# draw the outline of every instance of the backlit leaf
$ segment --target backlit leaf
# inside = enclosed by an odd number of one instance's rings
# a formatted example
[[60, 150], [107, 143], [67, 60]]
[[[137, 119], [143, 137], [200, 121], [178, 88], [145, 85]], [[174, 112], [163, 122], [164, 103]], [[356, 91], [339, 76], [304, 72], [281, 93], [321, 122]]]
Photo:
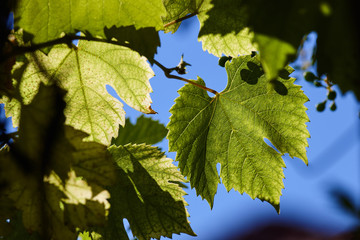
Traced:
[[[220, 177], [227, 190], [235, 189], [241, 193], [245, 192], [253, 198], [258, 198], [269, 202], [276, 207], [279, 205], [281, 194], [284, 163], [281, 156], [287, 152], [292, 157], [297, 157], [308, 163], [305, 149], [309, 135], [305, 124], [308, 120], [303, 104], [308, 100], [299, 87], [293, 84], [294, 79], [284, 76], [286, 78], [278, 78], [274, 86], [270, 86], [256, 57], [245, 56], [232, 59], [232, 63], [226, 63], [226, 68], [228, 75], [228, 85], [221, 93], [211, 98], [206, 91], [189, 84], [179, 90], [180, 97], [176, 99], [175, 104], [170, 110], [172, 114], [168, 127], [169, 131], [168, 135], [170, 151], [177, 151], [177, 160], [182, 173], [190, 179], [191, 186], [212, 205], [217, 186], [220, 181], [216, 166], [217, 162], [221, 164]], [[269, 139], [279, 152], [265, 143], [264, 138]], [[199, 79], [197, 83], [204, 85], [203, 80]]]
[[227, 1], [215, 0], [210, 3], [208, 2], [203, 5], [203, 10], [198, 16], [200, 23], [200, 30], [198, 40], [202, 42], [203, 49], [208, 51], [218, 57], [222, 57], [222, 54], [235, 57], [239, 55], [250, 54], [258, 49], [253, 43], [254, 34], [247, 26], [247, 18], [248, 14], [246, 8], [242, 8], [242, 1]]
[[39, 43], [44, 42], [58, 38], [61, 33], [74, 34], [79, 31], [85, 32], [95, 36], [105, 37], [105, 28], [128, 26], [134, 25], [136, 29], [148, 27], [153, 27], [158, 30], [163, 28], [163, 23], [161, 17], [167, 14], [161, 0], [154, 0], [150, 1], [144, 0], [106, 0], [102, 1], [92, 0], [35, 0], [19, 0], [15, 12], [15, 28], [23, 28], [26, 33], [31, 36], [25, 38], [26, 41], [31, 39], [35, 43]]
[[183, 182], [184, 178], [173, 164], [171, 159], [166, 158], [157, 148], [146, 145], [129, 145], [119, 147], [113, 146], [109, 148], [110, 152], [118, 166], [117, 177], [118, 175], [118, 182], [109, 188], [111, 196], [111, 206], [108, 225], [100, 234], [105, 235], [110, 239], [115, 239], [119, 234], [116, 229], [123, 229], [123, 219], [125, 218], [129, 221], [132, 232], [139, 240], [164, 237], [170, 237], [175, 233], [186, 233], [194, 236], [194, 234], [187, 220], [186, 203], [182, 197], [186, 194], [176, 182]]
[[[35, 53], [26, 55], [29, 61], [20, 81], [19, 90], [25, 104], [29, 104], [36, 93], [40, 82], [48, 83], [55, 82], [68, 91], [65, 99], [67, 106], [65, 110], [66, 123], [89, 134], [88, 140], [106, 144], [110, 143], [112, 137], [117, 137], [119, 124], [124, 126], [125, 114], [122, 103], [109, 95], [106, 89], [107, 84], [113, 87], [124, 101], [130, 106], [139, 111], [146, 113], [155, 113], [151, 108], [150, 92], [152, 91], [149, 80], [154, 74], [145, 58], [129, 48], [106, 43], [80, 41], [78, 48], [69, 48], [65, 45], [59, 45], [53, 48], [47, 56], [39, 51]], [[11, 107], [11, 115], [16, 123], [20, 113], [19, 102], [15, 99], [10, 100], [3, 97], [4, 102], [8, 105], [7, 110]]]

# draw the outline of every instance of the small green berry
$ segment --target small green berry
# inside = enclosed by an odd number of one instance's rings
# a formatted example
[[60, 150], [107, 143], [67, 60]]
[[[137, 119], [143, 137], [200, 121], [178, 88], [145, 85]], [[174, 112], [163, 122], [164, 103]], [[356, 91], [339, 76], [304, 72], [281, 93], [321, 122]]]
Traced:
[[330, 100], [335, 100], [337, 94], [336, 93], [336, 92], [331, 90], [331, 91], [328, 92], [327, 98]]
[[335, 103], [334, 101], [330, 107], [330, 110], [333, 111], [334, 111], [338, 108], [337, 107]]
[[305, 80], [309, 82], [313, 82], [317, 79], [319, 79], [319, 78], [315, 76], [312, 72], [306, 72], [304, 75]]
[[316, 105], [316, 110], [320, 112], [321, 112], [325, 110], [326, 102], [325, 100], [324, 102], [322, 102]]

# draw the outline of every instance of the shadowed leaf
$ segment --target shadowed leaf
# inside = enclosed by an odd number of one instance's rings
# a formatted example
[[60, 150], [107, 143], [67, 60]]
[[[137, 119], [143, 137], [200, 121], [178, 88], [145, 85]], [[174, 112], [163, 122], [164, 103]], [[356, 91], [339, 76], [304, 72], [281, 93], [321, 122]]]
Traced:
[[171, 159], [166, 158], [157, 148], [146, 145], [129, 145], [116, 147], [112, 145], [109, 150], [118, 166], [117, 174], [118, 178], [118, 183], [109, 188], [112, 197], [110, 201], [112, 206], [109, 216], [108, 226], [100, 232], [102, 236], [106, 235], [110, 239], [114, 239], [122, 234], [115, 229], [123, 229], [123, 219], [125, 218], [129, 221], [132, 232], [139, 240], [164, 237], [170, 237], [175, 233], [186, 233], [194, 236], [194, 234], [187, 220], [186, 203], [183, 198], [185, 194], [181, 187], [170, 181], [184, 181], [183, 177], [173, 164]]
[[164, 125], [159, 122], [143, 116], [140, 116], [137, 120], [136, 124], [134, 125], [127, 119], [124, 127], [119, 127], [119, 133], [117, 138], [112, 140], [112, 144], [118, 145], [124, 145], [130, 143], [138, 143], [155, 144], [163, 140], [167, 134], [167, 130]]

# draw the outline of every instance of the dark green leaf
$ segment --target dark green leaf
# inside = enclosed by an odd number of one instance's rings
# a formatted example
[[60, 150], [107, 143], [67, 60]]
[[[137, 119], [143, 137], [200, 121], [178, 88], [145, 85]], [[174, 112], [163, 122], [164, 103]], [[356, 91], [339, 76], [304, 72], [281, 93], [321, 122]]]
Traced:
[[104, 33], [106, 38], [110, 40], [114, 38], [116, 39], [116, 44], [119, 44], [128, 47], [146, 57], [151, 63], [154, 56], [157, 52], [157, 49], [160, 45], [160, 41], [158, 33], [154, 28], [144, 28], [136, 30], [134, 27], [135, 26], [121, 27], [118, 28], [114, 26], [110, 28], [105, 28]]
[[167, 130], [164, 125], [150, 118], [147, 118], [142, 115], [137, 120], [135, 125], [132, 124], [129, 119], [126, 119], [125, 126], [119, 128], [118, 138], [112, 140], [112, 144], [118, 145], [124, 145], [130, 143], [139, 143], [154, 144], [159, 142], [163, 140], [167, 134]]
[[130, 145], [116, 147], [112, 146], [109, 150], [118, 166], [118, 180], [117, 184], [109, 188], [112, 197], [110, 201], [112, 207], [110, 211], [108, 224], [101, 234], [113, 239], [121, 235], [116, 229], [123, 229], [123, 219], [125, 218], [129, 221], [132, 232], [139, 240], [164, 237], [170, 237], [175, 233], [186, 233], [194, 236], [194, 234], [187, 220], [186, 203], [183, 198], [185, 192], [175, 183], [171, 183], [178, 181], [183, 182], [184, 180], [177, 168], [172, 164], [172, 160], [165, 157], [157, 148], [145, 145]]
[[3, 148], [0, 154], [0, 180], [4, 196], [13, 201], [15, 207], [21, 211], [23, 226], [28, 232], [36, 232], [40, 234], [42, 239], [76, 239], [77, 231], [92, 226], [104, 224], [106, 213], [110, 206], [107, 200], [110, 194], [102, 187], [113, 182], [114, 174], [113, 164], [105, 146], [96, 143], [82, 142], [85, 134], [64, 125], [65, 118], [63, 112], [65, 105], [63, 98], [65, 92], [55, 85], [47, 86], [40, 84], [39, 90], [29, 105], [23, 105], [20, 118], [19, 137], [9, 148]]

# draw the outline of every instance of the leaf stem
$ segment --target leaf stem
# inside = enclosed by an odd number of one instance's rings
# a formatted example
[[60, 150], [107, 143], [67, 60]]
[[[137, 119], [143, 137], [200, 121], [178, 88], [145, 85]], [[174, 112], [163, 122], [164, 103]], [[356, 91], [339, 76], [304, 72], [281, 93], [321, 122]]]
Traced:
[[178, 19], [172, 21], [164, 25], [164, 28], [168, 27], [179, 22], [183, 22], [182, 21], [190, 18], [198, 14], [198, 12], [193, 12], [195, 13], [192, 13]]
[[175, 68], [167, 68], [157, 61], [158, 60], [152, 59], [155, 64], [161, 69], [162, 69], [166, 77], [169, 78], [180, 80], [186, 82], [195, 86], [202, 89], [212, 93], [216, 95], [218, 95], [218, 92], [212, 89], [205, 86], [199, 84], [191, 80], [186, 79], [182, 77], [170, 74], [174, 69]]
[[[96, 38], [83, 36], [70, 35], [66, 35], [63, 37], [59, 38], [42, 43], [38, 44], [34, 44], [30, 46], [14, 46], [12, 50], [12, 51], [9, 52], [1, 55], [0, 60], [0, 62], [6, 61], [8, 58], [24, 54], [29, 52], [33, 52], [37, 50], [49, 47], [60, 44], [66, 44], [70, 47], [74, 47], [74, 46], [71, 41], [78, 40], [83, 40], [101, 42], [111, 43], [109, 40]], [[115, 44], [116, 44], [116, 42], [112, 42]]]

